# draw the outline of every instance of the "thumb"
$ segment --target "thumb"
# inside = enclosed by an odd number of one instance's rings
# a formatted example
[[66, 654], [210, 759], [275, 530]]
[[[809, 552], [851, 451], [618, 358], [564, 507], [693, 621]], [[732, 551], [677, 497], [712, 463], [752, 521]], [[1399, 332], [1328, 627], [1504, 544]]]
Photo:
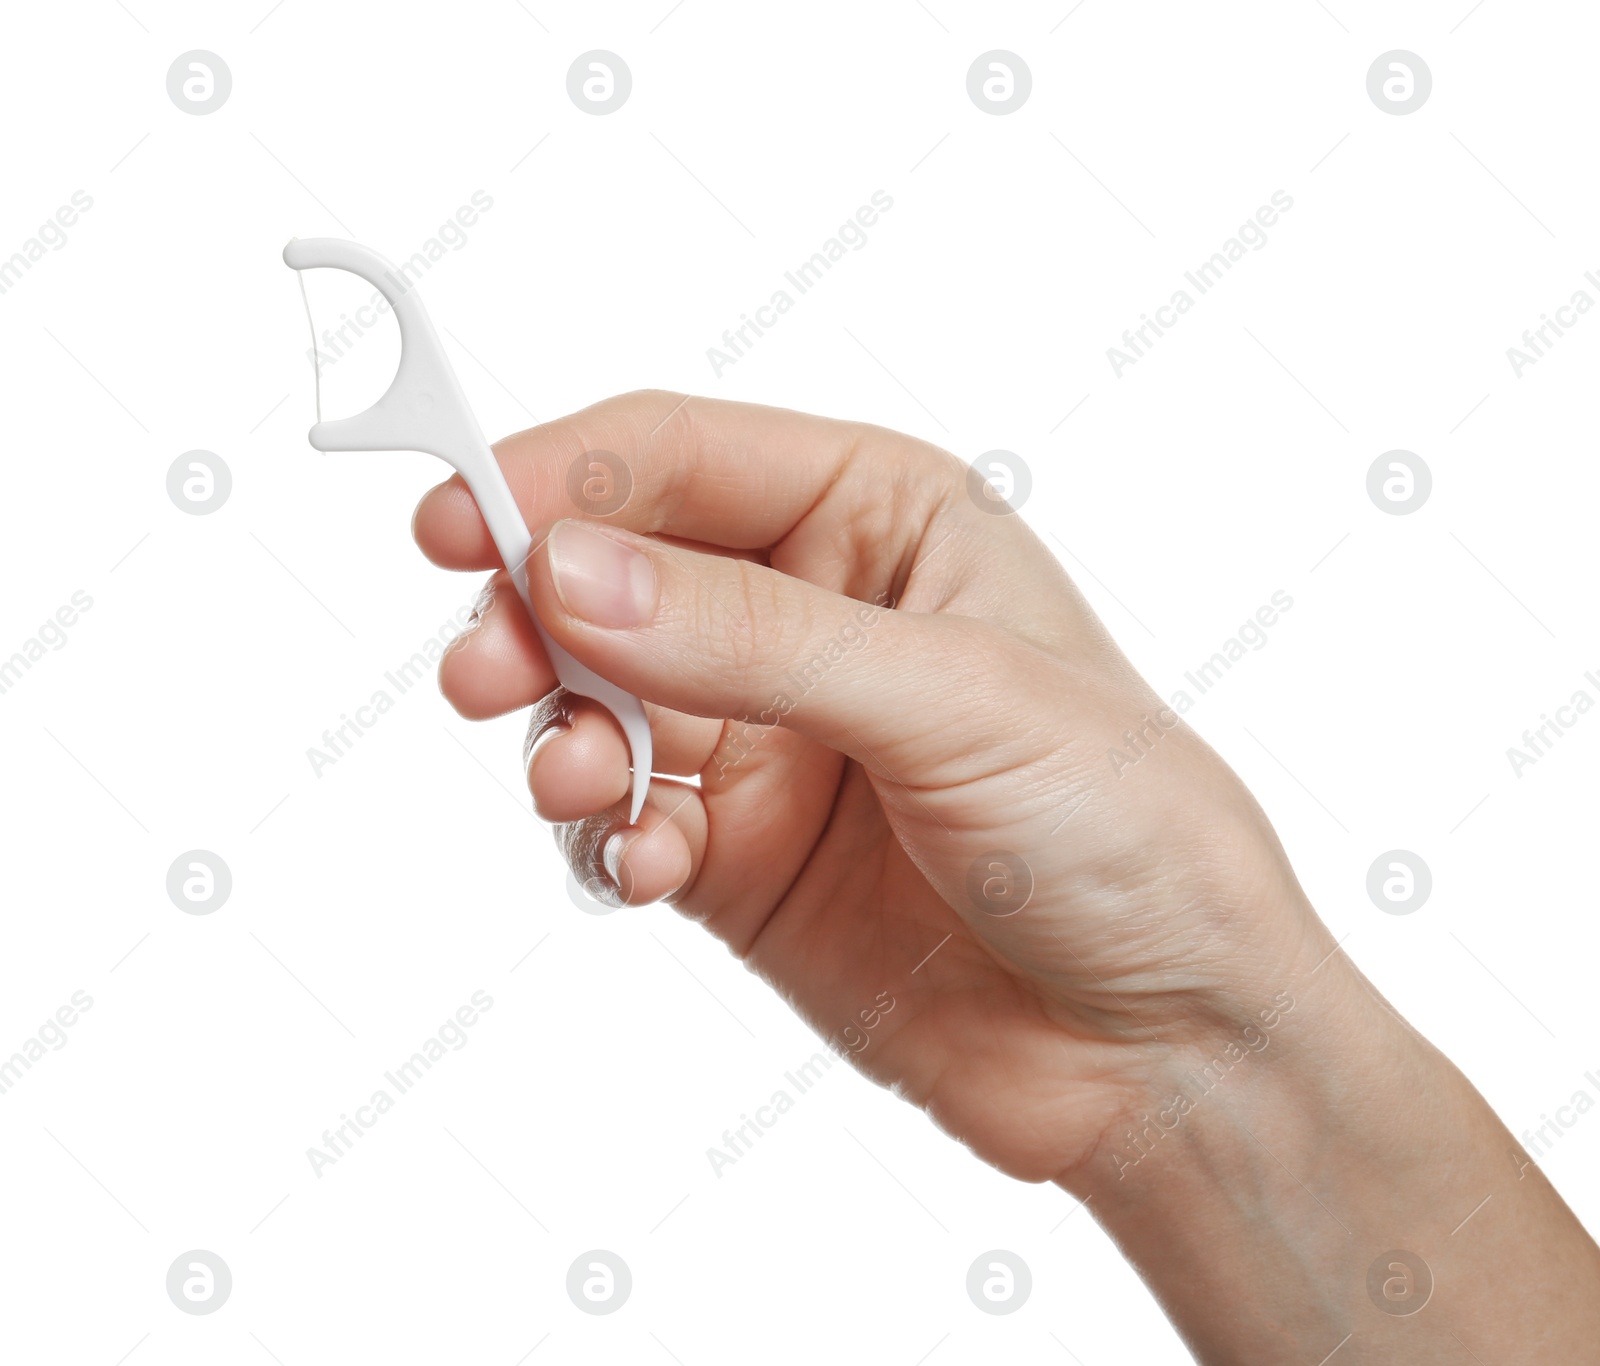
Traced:
[[785, 727], [850, 756], [888, 780], [905, 785], [946, 785], [994, 771], [1029, 728], [1018, 724], [1019, 651], [1044, 660], [1037, 649], [977, 619], [899, 612], [886, 600], [861, 602], [751, 561], [689, 550], [608, 526], [568, 519], [557, 522], [529, 563], [529, 587], [539, 617], [554, 639], [603, 677], [652, 702], [683, 713]]

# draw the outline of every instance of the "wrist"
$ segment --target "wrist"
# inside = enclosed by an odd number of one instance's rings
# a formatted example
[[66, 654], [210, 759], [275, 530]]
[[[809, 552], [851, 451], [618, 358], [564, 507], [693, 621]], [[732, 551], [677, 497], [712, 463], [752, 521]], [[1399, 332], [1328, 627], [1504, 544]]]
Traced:
[[1141, 1271], [1200, 1360], [1264, 1360], [1288, 1353], [1319, 1361], [1353, 1334], [1361, 1360], [1414, 1362], [1468, 1343], [1483, 1359], [1513, 1347], [1578, 1299], [1593, 1305], [1579, 1331], [1600, 1331], [1600, 1253], [1467, 1079], [1383, 1001], [1341, 952], [1317, 966], [1292, 973], [1282, 990], [1294, 1003], [1287, 1009], [1269, 992], [1256, 1008], [1255, 1048], [1245, 1040], [1244, 1025], [1172, 1051], [1140, 1104], [1107, 1130], [1095, 1154], [1060, 1183], [1081, 1197]]
[[1365, 1119], [1380, 1111], [1388, 1122], [1403, 1111], [1424, 1076], [1434, 1079], [1455, 1069], [1372, 992], [1341, 952], [1326, 959], [1283, 969], [1276, 978], [1262, 975], [1260, 988], [1234, 992], [1225, 1009], [1217, 1009], [1201, 1034], [1172, 1044], [1115, 1122], [1106, 1128], [1093, 1155], [1059, 1183], [1081, 1197], [1092, 1197], [1106, 1209], [1159, 1202], [1197, 1170], [1232, 1185], [1255, 1170], [1255, 1159], [1275, 1137], [1287, 1156], [1325, 1148], [1332, 1141], [1359, 1148]]

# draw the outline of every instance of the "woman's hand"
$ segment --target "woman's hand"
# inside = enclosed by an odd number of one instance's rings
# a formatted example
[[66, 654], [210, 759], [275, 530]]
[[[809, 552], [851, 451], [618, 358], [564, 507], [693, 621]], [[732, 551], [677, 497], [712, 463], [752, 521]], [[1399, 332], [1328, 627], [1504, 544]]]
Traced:
[[[618, 726], [600, 707], [563, 693], [502, 570], [476, 627], [442, 660], [442, 688], [462, 714], [481, 718], [533, 705], [528, 782], [580, 879], [630, 905], [663, 898], [719, 936], [866, 1073], [911, 1100], [988, 1162], [1023, 1180], [1053, 1179], [1085, 1200], [1149, 1283], [1197, 1356], [1207, 1362], [1396, 1363], [1586, 1358], [1600, 1334], [1600, 1251], [1466, 1079], [1377, 997], [1312, 912], [1263, 813], [1228, 767], [1136, 675], [1040, 541], [945, 452], [877, 428], [742, 405], [640, 392], [508, 439], [497, 452], [537, 541], [528, 576], [541, 621], [571, 654], [647, 702], [659, 772], [637, 829], [627, 828], [628, 754]], [[456, 569], [492, 569], [497, 553], [464, 485], [452, 479], [422, 501], [414, 532], [431, 559]], [[600, 525], [572, 503], [597, 450], [632, 476], [631, 496]]]
[[[1138, 677], [1038, 538], [946, 453], [888, 430], [776, 410], [647, 392], [622, 397], [501, 442], [496, 451], [537, 541], [528, 574], [541, 621], [574, 656], [648, 703], [659, 772], [637, 829], [626, 829], [627, 744], [603, 707], [562, 692], [503, 570], [478, 624], [442, 663], [442, 688], [463, 715], [481, 718], [533, 705], [528, 783], [579, 877], [633, 904], [664, 898], [719, 936], [869, 1075], [921, 1106], [984, 1159], [1021, 1179], [1069, 1181], [1123, 1117], [1166, 1098], [1166, 1073], [1224, 1042], [1265, 1036], [1291, 989], [1334, 945], [1308, 908], [1267, 819], [1233, 773]], [[455, 569], [491, 569], [497, 553], [464, 485], [456, 478], [429, 493], [415, 517], [416, 539], [434, 562]], [[567, 474], [592, 451], [614, 452], [632, 475], [632, 495], [603, 522], [576, 519]]]

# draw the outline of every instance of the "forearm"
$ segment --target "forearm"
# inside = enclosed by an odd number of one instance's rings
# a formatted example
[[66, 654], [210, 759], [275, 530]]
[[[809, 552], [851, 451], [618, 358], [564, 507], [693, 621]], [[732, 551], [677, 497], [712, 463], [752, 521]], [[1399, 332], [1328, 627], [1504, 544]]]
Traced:
[[1583, 1359], [1600, 1339], [1600, 1252], [1549, 1183], [1458, 1069], [1375, 1000], [1340, 953], [1293, 987], [1295, 1005], [1266, 1036], [1269, 1043], [1230, 1064], [1221, 1050], [1203, 1049], [1163, 1071], [1155, 1093], [1070, 1181], [1144, 1276], [1199, 1359], [1206, 1363], [1321, 1362], [1337, 1349], [1339, 1364]]

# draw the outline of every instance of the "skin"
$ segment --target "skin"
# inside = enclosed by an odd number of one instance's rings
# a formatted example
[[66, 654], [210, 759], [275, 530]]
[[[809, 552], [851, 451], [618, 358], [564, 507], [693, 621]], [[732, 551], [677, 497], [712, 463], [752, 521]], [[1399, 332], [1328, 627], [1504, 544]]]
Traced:
[[[628, 749], [605, 710], [562, 691], [503, 569], [495, 574], [475, 625], [442, 660], [442, 691], [466, 718], [530, 707], [528, 786], [578, 877], [620, 903], [667, 902], [717, 936], [861, 1070], [925, 1112], [981, 1159], [1022, 1181], [1053, 1182], [1090, 1203], [1202, 1362], [1491, 1362], [1579, 1359], [1600, 1337], [1600, 1251], [1468, 1081], [1378, 997], [1315, 915], [1266, 816], [1234, 773], [1137, 675], [1044, 545], [1018, 517], [979, 509], [961, 461], [916, 439], [864, 424], [647, 391], [618, 398], [504, 440], [495, 450], [537, 542], [527, 570], [536, 610], [553, 637], [592, 669], [646, 700], [657, 751], [649, 798], [637, 828], [627, 828]], [[413, 520], [417, 543], [441, 567], [497, 570], [499, 557], [465, 486], [455, 478], [428, 493]], [[569, 468], [596, 449], [620, 455], [634, 484], [620, 511], [582, 520], [567, 494]], [[1143, 756], [1129, 768], [1107, 760], [1141, 729]]]

